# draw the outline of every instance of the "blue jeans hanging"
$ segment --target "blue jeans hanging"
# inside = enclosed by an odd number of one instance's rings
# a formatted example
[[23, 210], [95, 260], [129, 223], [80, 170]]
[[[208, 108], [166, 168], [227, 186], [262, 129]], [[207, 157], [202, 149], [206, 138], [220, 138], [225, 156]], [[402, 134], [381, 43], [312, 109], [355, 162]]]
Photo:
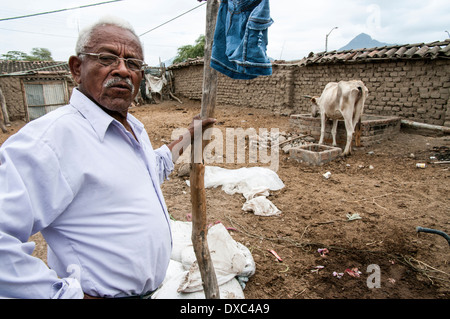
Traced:
[[270, 16], [269, 0], [222, 0], [219, 10], [217, 20], [212, 50], [211, 67], [224, 74], [234, 79], [252, 79], [262, 75], [267, 76], [272, 74], [272, 65], [266, 53], [268, 42], [268, 28], [274, 23]]

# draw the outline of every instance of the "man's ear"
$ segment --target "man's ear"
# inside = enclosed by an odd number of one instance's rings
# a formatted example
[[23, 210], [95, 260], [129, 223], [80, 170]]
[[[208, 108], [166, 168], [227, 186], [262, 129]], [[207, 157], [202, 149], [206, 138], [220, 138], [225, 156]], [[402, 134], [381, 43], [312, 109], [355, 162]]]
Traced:
[[80, 84], [81, 82], [81, 67], [82, 61], [79, 57], [75, 56], [71, 56], [69, 59], [69, 65], [72, 76], [77, 84]]

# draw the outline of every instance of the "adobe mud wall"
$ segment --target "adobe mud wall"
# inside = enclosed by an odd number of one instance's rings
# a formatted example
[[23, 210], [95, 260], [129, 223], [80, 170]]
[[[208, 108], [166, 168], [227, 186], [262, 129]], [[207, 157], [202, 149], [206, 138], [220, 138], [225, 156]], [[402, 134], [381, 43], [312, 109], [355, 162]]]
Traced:
[[35, 81], [45, 82], [58, 81], [65, 81], [67, 85], [68, 95], [70, 97], [72, 90], [76, 86], [71, 77], [62, 76], [52, 77], [35, 75], [33, 76], [4, 76], [0, 77], [0, 87], [5, 97], [9, 118], [11, 121], [18, 120], [27, 120], [27, 108], [24, 93], [24, 89], [23, 84]]
[[[217, 103], [251, 107], [271, 109], [276, 113], [286, 115], [306, 113], [310, 112], [310, 102], [303, 95], [320, 95], [327, 82], [344, 80], [359, 79], [365, 83], [369, 90], [369, 96], [366, 102], [365, 113], [376, 115], [397, 116], [419, 122], [437, 125], [450, 126], [450, 59], [427, 60], [423, 59], [410, 59], [408, 60], [393, 60], [352, 63], [341, 63], [313, 64], [305, 66], [300, 66], [296, 64], [274, 64], [272, 76], [243, 81], [231, 79], [219, 73], [217, 99]], [[194, 99], [201, 99], [203, 69], [203, 63], [197, 63], [170, 67], [174, 75], [175, 89], [175, 94], [184, 97]]]
[[26, 119], [26, 112], [21, 83], [20, 79], [17, 77], [0, 77], [0, 87], [5, 97], [9, 118], [11, 120], [22, 119]]

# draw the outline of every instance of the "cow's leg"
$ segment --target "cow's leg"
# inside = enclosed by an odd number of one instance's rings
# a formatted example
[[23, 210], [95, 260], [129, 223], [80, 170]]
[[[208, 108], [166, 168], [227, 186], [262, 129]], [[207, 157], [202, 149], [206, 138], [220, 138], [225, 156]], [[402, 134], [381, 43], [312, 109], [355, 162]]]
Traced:
[[324, 137], [325, 133], [326, 119], [325, 113], [324, 115], [322, 112], [321, 117], [321, 132], [320, 136], [319, 145], [323, 144]]
[[333, 122], [331, 133], [332, 133], [333, 143], [332, 145], [335, 146], [337, 145], [336, 138], [338, 122], [338, 120], [334, 119]]
[[351, 152], [351, 146], [353, 137], [353, 133], [354, 131], [352, 122], [351, 118], [346, 117], [345, 119], [344, 117], [346, 131], [347, 135], [347, 139], [345, 148], [343, 154], [343, 156], [349, 155]]

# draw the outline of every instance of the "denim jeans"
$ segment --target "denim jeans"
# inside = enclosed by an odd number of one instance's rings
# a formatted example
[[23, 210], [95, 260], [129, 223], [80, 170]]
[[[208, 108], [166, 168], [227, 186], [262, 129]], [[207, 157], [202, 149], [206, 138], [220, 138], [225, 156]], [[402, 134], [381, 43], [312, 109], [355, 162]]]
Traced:
[[224, 74], [234, 79], [252, 79], [262, 75], [267, 76], [272, 74], [272, 66], [270, 61], [266, 54], [268, 42], [268, 28], [274, 23], [270, 16], [269, 0], [222, 0], [219, 8], [212, 51], [211, 63], [211, 67]]

